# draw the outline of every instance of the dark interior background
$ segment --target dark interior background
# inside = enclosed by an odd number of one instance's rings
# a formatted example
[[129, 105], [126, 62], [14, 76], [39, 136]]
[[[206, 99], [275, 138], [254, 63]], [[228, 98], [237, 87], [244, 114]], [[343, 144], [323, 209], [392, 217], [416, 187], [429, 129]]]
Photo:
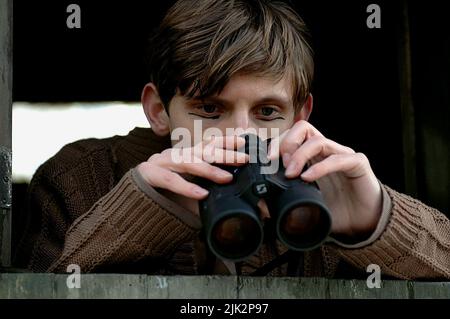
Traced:
[[[328, 137], [367, 155], [378, 178], [390, 187], [414, 196], [446, 213], [449, 205], [448, 129], [450, 75], [450, 38], [444, 1], [321, 1], [291, 1], [308, 25], [312, 34], [316, 65], [316, 73], [313, 91], [315, 104], [311, 122]], [[164, 13], [174, 1], [52, 1], [44, 0], [32, 2], [14, 1], [14, 64], [13, 101], [46, 102], [94, 101], [138, 101], [142, 87], [148, 80], [144, 65], [144, 50], [148, 33], [157, 25]], [[414, 184], [405, 179], [405, 166], [409, 157], [404, 154], [405, 127], [400, 104], [409, 91], [402, 88], [400, 75], [405, 59], [398, 46], [410, 36], [411, 69], [413, 118], [413, 154]], [[20, 208], [24, 201], [25, 184], [13, 186], [13, 244], [20, 231]], [[66, 8], [72, 2], [81, 6], [81, 29], [67, 29], [66, 24]], [[366, 8], [371, 2], [381, 6], [381, 29], [368, 29]], [[409, 33], [401, 28], [405, 20], [402, 11], [409, 20]]]

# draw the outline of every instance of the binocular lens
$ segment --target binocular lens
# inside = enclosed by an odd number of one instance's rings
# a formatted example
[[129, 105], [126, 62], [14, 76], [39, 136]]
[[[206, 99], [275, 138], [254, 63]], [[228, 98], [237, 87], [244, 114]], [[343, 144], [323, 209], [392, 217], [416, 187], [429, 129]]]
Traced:
[[224, 258], [235, 259], [243, 258], [254, 252], [259, 247], [262, 235], [261, 228], [256, 220], [244, 214], [239, 214], [230, 217], [224, 218], [216, 223], [212, 231], [212, 244], [217, 252], [219, 252]]
[[302, 204], [293, 208], [282, 216], [279, 226], [279, 232], [283, 239], [293, 247], [302, 250], [316, 245], [323, 241], [323, 240], [327, 235], [329, 230], [330, 220], [328, 214], [325, 212], [318, 206], [311, 204]]

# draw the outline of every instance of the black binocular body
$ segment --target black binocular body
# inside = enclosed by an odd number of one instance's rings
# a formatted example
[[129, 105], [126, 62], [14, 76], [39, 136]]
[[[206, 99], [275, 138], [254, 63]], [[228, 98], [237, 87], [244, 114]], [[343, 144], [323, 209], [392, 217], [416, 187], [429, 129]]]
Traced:
[[[199, 209], [202, 222], [204, 235], [209, 249], [219, 258], [232, 261], [241, 261], [256, 253], [269, 233], [276, 237], [291, 250], [302, 251], [314, 249], [323, 243], [331, 230], [331, 215], [316, 184], [303, 182], [300, 178], [289, 179], [284, 176], [285, 170], [282, 161], [278, 159], [278, 167], [274, 166], [267, 158], [267, 144], [270, 140], [262, 141], [258, 136], [251, 134], [244, 135], [246, 140], [245, 151], [249, 156], [249, 162], [242, 166], [216, 165], [234, 175], [232, 182], [225, 184], [218, 184], [206, 179], [201, 179], [197, 182], [210, 192], [208, 197], [199, 202]], [[265, 200], [271, 216], [267, 223], [261, 220], [258, 203], [261, 199]]]

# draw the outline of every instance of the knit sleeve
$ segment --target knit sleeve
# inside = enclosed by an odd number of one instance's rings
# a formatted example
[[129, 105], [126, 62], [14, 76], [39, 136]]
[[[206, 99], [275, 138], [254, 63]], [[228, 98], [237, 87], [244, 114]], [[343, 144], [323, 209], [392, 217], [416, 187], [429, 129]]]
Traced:
[[352, 249], [341, 247], [336, 248], [338, 253], [344, 260], [364, 271], [369, 264], [378, 264], [385, 275], [411, 280], [420, 279], [450, 279], [450, 220], [438, 210], [429, 207], [417, 200], [385, 186], [387, 192], [391, 198], [392, 206], [389, 219], [384, 230], [378, 238], [370, 244], [360, 248]]
[[[29, 268], [34, 271], [43, 272], [66, 272], [67, 266], [73, 264], [80, 266], [81, 272], [86, 273], [124, 263], [131, 264], [147, 257], [164, 257], [174, 252], [177, 247], [193, 238], [200, 227], [200, 222], [193, 218], [182, 219], [163, 208], [141, 190], [132, 176], [132, 169], [122, 177], [118, 184], [102, 197], [86, 212], [69, 225], [61, 219], [66, 215], [64, 201], [58, 200], [58, 191], [54, 189], [46, 189], [41, 184], [33, 190], [40, 193], [38, 198], [46, 198], [45, 202], [41, 201], [42, 206], [33, 209], [46, 210], [52, 210], [44, 214], [52, 217], [51, 223], [43, 226], [52, 228], [45, 232], [47, 236], [40, 236], [37, 241]], [[68, 226], [65, 231], [64, 223]]]
[[149, 256], [153, 257], [166, 256], [171, 253], [182, 243], [192, 239], [200, 227], [200, 223], [196, 219], [187, 217], [183, 220], [175, 214], [170, 213], [145, 194], [138, 186], [130, 170], [113, 189], [103, 197], [85, 214], [76, 220], [67, 232], [64, 248], [62, 255], [47, 271], [65, 271], [67, 264], [79, 264], [83, 273], [93, 271], [99, 266], [124, 262], [132, 263]]

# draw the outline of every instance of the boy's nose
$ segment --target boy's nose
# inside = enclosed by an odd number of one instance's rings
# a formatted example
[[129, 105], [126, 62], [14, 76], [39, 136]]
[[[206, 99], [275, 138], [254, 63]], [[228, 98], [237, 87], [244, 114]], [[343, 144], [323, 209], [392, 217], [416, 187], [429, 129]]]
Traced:
[[244, 131], [248, 129], [250, 121], [249, 116], [247, 112], [238, 112], [234, 114], [233, 119], [233, 127], [236, 128], [240, 128], [244, 130]]

